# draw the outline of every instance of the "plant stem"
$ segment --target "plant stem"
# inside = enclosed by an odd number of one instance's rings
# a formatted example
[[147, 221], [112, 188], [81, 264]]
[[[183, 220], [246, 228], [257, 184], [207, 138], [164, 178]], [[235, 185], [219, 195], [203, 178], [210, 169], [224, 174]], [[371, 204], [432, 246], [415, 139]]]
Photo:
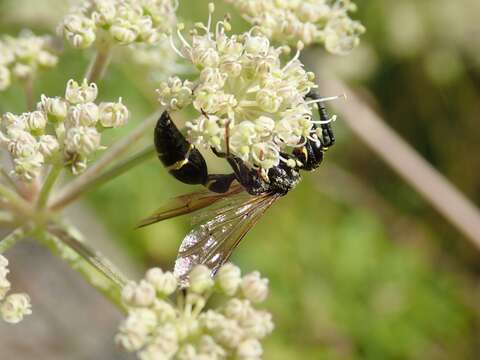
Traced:
[[63, 165], [53, 165], [42, 187], [41, 191], [39, 195], [37, 204], [37, 208], [40, 209], [44, 208], [47, 202], [50, 193], [63, 168]]
[[74, 180], [62, 190], [49, 207], [53, 211], [57, 211], [63, 208], [82, 195], [89, 189], [92, 182], [95, 182], [101, 172], [110, 164], [121, 156], [149, 130], [151, 130], [152, 125], [160, 116], [163, 110], [161, 109], [155, 112], [145, 119], [127, 136], [113, 145], [104, 155], [104, 156], [91, 166], [87, 170], [85, 173]]
[[24, 89], [27, 107], [28, 112], [29, 111], [33, 111], [35, 107], [35, 103], [34, 84], [34, 78], [33, 76], [29, 76], [25, 81], [24, 85]]
[[92, 249], [86, 244], [85, 244], [79, 231], [73, 227], [64, 225], [58, 222], [54, 223], [52, 221], [47, 227], [48, 232], [56, 236], [64, 244], [73, 250], [102, 274], [122, 289], [128, 281], [123, 274], [110, 263], [110, 261], [98, 252]]
[[0, 167], [0, 174], [13, 189], [18, 190], [17, 184], [15, 182], [3, 167]]
[[24, 229], [22, 228], [17, 228], [10, 233], [0, 241], [0, 254], [3, 254], [12, 247], [20, 240], [26, 237], [27, 236]]
[[97, 51], [88, 68], [85, 77], [87, 79], [88, 83], [100, 81], [103, 77], [110, 62], [113, 47], [108, 41], [104, 41], [97, 47]]
[[2, 197], [7, 200], [8, 204], [13, 208], [23, 215], [26, 215], [31, 213], [31, 208], [29, 203], [27, 202], [21, 197], [16, 193], [7, 187], [1, 184], [0, 185], [0, 197]]
[[47, 232], [40, 231], [36, 234], [36, 238], [54, 254], [64, 260], [71, 268], [79, 273], [84, 279], [88, 283], [94, 288], [100, 292], [122, 311], [125, 310], [121, 300], [121, 295], [122, 287], [103, 273], [104, 272], [99, 273], [95, 267], [84, 259], [77, 251], [65, 243], [54, 234]]

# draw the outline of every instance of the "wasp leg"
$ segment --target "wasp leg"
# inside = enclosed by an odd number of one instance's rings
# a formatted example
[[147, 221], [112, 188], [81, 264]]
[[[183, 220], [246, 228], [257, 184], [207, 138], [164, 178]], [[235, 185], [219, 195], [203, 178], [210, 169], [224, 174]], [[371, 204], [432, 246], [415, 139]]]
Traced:
[[[322, 102], [318, 102], [317, 104], [319, 116], [321, 122], [320, 127], [322, 131], [321, 142], [322, 148], [325, 150], [334, 145], [335, 141], [335, 138], [328, 114], [326, 108]], [[320, 100], [321, 96], [314, 91], [310, 91], [305, 97], [314, 100]], [[314, 126], [315, 130], [317, 127], [315, 124]]]
[[221, 152], [217, 150], [213, 147], [211, 147], [212, 152], [218, 157], [224, 159], [231, 157], [232, 156], [224, 152]]
[[206, 183], [202, 185], [206, 186], [210, 191], [212, 191], [218, 193], [224, 193], [228, 191], [233, 181], [237, 179], [235, 174], [210, 174], [212, 175], [208, 175], [208, 179]]
[[269, 189], [268, 183], [263, 179], [257, 170], [251, 169], [246, 166], [242, 160], [234, 156], [230, 156], [226, 158], [234, 172], [236, 179], [249, 194], [254, 195], [259, 195], [264, 193], [268, 191]]
[[220, 193], [227, 192], [231, 184], [236, 178], [234, 174], [222, 175], [215, 174], [209, 175], [206, 163], [201, 153], [189, 142], [185, 138], [175, 125], [167, 111], [165, 111], [161, 116], [156, 125], [154, 135], [154, 143], [157, 151], [158, 157], [171, 174], [178, 180], [187, 184], [198, 184], [206, 186], [211, 191]]
[[[331, 126], [329, 117], [325, 106], [320, 102], [317, 103], [320, 123], [321, 135], [317, 140], [307, 139], [306, 144], [302, 147], [298, 148], [293, 151], [293, 155], [302, 163], [301, 169], [309, 171], [316, 169], [322, 162], [325, 153], [335, 142], [335, 137]], [[306, 98], [310, 98], [314, 100], [318, 100], [322, 98], [315, 92], [311, 91], [306, 96]], [[312, 129], [314, 132], [318, 128], [317, 124], [314, 124]]]

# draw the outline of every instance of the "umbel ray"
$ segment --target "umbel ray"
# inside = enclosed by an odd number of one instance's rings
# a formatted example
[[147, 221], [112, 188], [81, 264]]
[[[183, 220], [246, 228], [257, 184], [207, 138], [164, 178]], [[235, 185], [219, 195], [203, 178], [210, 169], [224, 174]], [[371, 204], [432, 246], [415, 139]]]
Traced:
[[[206, 162], [202, 155], [182, 134], [175, 125], [167, 111], [162, 114], [156, 125], [154, 133], [154, 142], [159, 158], [170, 174], [183, 183], [195, 185], [204, 185], [206, 189], [174, 198], [140, 223], [140, 228], [160, 221], [210, 207], [215, 209], [203, 212], [197, 218], [197, 224], [182, 242], [175, 265], [175, 274], [181, 278], [185, 277], [194, 265], [203, 264], [209, 267], [213, 274], [226, 262], [238, 244], [257, 221], [276, 200], [285, 195], [300, 182], [300, 170], [309, 171], [315, 170], [321, 163], [325, 152], [336, 142], [328, 114], [320, 96], [311, 90], [305, 97], [315, 101], [318, 107], [319, 121], [313, 123], [312, 131], [322, 134], [316, 140], [304, 139], [304, 145], [293, 149], [292, 154], [281, 153], [282, 157], [295, 160], [294, 168], [283, 162], [269, 169], [265, 175], [257, 169], [250, 168], [239, 158], [227, 153], [220, 153], [212, 149], [216, 156], [226, 159], [234, 172], [227, 174], [209, 174]], [[320, 131], [316, 132], [319, 125]]]

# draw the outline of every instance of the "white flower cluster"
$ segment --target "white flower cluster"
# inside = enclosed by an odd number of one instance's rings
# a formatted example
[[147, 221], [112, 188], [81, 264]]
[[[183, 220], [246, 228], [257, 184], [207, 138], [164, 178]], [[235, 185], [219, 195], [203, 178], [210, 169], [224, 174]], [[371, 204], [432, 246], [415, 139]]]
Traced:
[[53, 49], [51, 36], [35, 36], [32, 32], [23, 30], [18, 37], [4, 36], [0, 41], [0, 91], [5, 90], [11, 85], [13, 79], [17, 79], [21, 81], [31, 78], [40, 69], [46, 69], [54, 67], [58, 63], [58, 59]]
[[[159, 359], [200, 360], [241, 359], [255, 360], [261, 359], [263, 351], [260, 341], [274, 329], [271, 314], [265, 311], [255, 309], [252, 304], [264, 301], [268, 294], [268, 280], [261, 278], [257, 271], [242, 277], [239, 268], [231, 264], [226, 264], [219, 271], [216, 278], [212, 279], [210, 270], [203, 265], [195, 266], [189, 276], [189, 287], [182, 289], [172, 272], [164, 272], [158, 268], [150, 269], [140, 283], [130, 283], [124, 288], [122, 297], [129, 311], [127, 319], [122, 323], [116, 338], [117, 344], [127, 351], [136, 352], [141, 360]], [[227, 298], [217, 309], [204, 310], [208, 299], [215, 292]], [[176, 304], [172, 303], [168, 297], [176, 292]]]
[[2, 255], [0, 255], [0, 315], [4, 321], [13, 324], [18, 323], [23, 320], [24, 316], [32, 314], [30, 299], [28, 295], [23, 293], [18, 293], [7, 295], [10, 290], [11, 285], [6, 276], [9, 272], [8, 265], [8, 260]]
[[67, 84], [65, 97], [49, 98], [42, 94], [41, 101], [37, 105], [37, 110], [19, 115], [5, 113], [2, 119], [0, 135], [0, 142], [9, 152], [13, 159], [15, 174], [24, 180], [29, 181], [35, 178], [39, 175], [44, 164], [56, 164], [63, 163], [71, 168], [73, 174], [78, 174], [86, 168], [88, 159], [98, 150], [103, 148], [101, 144], [101, 133], [104, 129], [121, 127], [127, 122], [129, 113], [120, 98], [118, 102], [103, 102], [98, 105], [94, 103], [98, 92], [97, 86], [93, 83], [87, 84], [85, 79], [81, 85], [71, 79]]
[[357, 21], [352, 20], [349, 16], [349, 12], [356, 10], [356, 5], [349, 0], [224, 0], [228, 3], [233, 4], [246, 20], [260, 29], [262, 33], [274, 41], [293, 45], [300, 41], [307, 45], [314, 43], [323, 43], [327, 51], [337, 54], [346, 54], [359, 44], [359, 37], [366, 29]]
[[123, 45], [134, 43], [143, 43], [152, 44], [157, 42], [161, 35], [169, 32], [176, 22], [175, 12], [178, 5], [175, 0], [86, 0], [66, 16], [59, 28], [59, 30], [73, 47], [81, 49], [90, 47], [99, 36]]
[[299, 59], [299, 49], [294, 57], [284, 65], [280, 58], [281, 54], [291, 50], [286, 46], [275, 48], [264, 35], [255, 34], [255, 30], [239, 35], [228, 36], [226, 32], [231, 28], [228, 20], [218, 22], [214, 33], [210, 32], [213, 4], [210, 4], [210, 14], [208, 25], [198, 24], [192, 34], [191, 44], [187, 42], [181, 33], [183, 26], [179, 26], [178, 34], [182, 45], [180, 49], [174, 48], [179, 55], [189, 60], [200, 73], [196, 82], [184, 81], [177, 77], [173, 77], [162, 83], [157, 91], [159, 102], [170, 110], [179, 110], [190, 104], [199, 112], [199, 117], [187, 123], [189, 138], [194, 144], [214, 148], [220, 152], [232, 154], [240, 158], [251, 167], [266, 170], [284, 161], [290, 166], [296, 166], [295, 161], [285, 159], [280, 153], [291, 151], [292, 147], [302, 146], [307, 139], [319, 140], [313, 128], [312, 106], [315, 101], [306, 101], [305, 96], [314, 86], [314, 74], [306, 71]]

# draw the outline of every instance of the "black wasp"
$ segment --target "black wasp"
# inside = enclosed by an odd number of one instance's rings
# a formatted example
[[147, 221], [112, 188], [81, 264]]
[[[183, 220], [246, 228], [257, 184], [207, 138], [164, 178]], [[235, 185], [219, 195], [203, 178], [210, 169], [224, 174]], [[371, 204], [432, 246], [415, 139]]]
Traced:
[[[247, 167], [242, 160], [232, 155], [217, 152], [212, 149], [216, 155], [226, 159], [233, 170], [232, 174], [209, 174], [205, 160], [201, 154], [181, 133], [175, 125], [167, 111], [163, 112], [155, 127], [154, 140], [159, 159], [173, 176], [180, 181], [187, 184], [201, 184], [208, 189], [176, 197], [159, 209], [151, 216], [140, 223], [140, 227], [209, 207], [214, 208], [203, 212], [193, 221], [198, 224], [184, 239], [180, 247], [178, 257], [175, 264], [175, 272], [178, 277], [185, 277], [194, 265], [205, 264], [215, 273], [222, 264], [226, 262], [238, 244], [257, 221], [276, 200], [285, 195], [300, 182], [300, 170], [312, 171], [320, 165], [325, 151], [334, 144], [335, 140], [326, 109], [319, 95], [312, 91], [305, 97], [317, 102], [320, 121], [321, 135], [317, 141], [307, 139], [304, 146], [295, 148], [291, 155], [282, 153], [283, 158], [298, 160], [294, 169], [283, 163], [269, 169], [266, 178], [258, 170]], [[313, 124], [313, 131], [317, 131], [317, 125]]]

